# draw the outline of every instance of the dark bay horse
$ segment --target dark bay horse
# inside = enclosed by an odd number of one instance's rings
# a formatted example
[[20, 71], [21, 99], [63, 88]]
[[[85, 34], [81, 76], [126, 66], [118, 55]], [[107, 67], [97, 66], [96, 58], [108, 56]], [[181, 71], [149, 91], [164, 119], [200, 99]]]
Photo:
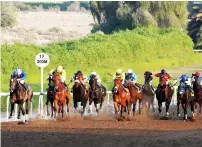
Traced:
[[202, 77], [200, 77], [197, 79], [198, 80], [194, 82], [193, 85], [195, 100], [195, 102], [199, 104], [200, 110], [199, 108], [199, 113], [202, 113]]
[[135, 112], [137, 100], [139, 100], [139, 114], [141, 114], [142, 105], [143, 95], [142, 97], [142, 92], [138, 92], [138, 88], [134, 85], [135, 84], [130, 81], [126, 81], [127, 83], [127, 88], [129, 89], [131, 100], [131, 104], [133, 104], [133, 117], [135, 114]]
[[130, 93], [126, 91], [122, 84], [122, 80], [118, 78], [114, 80], [114, 86], [113, 95], [113, 99], [115, 111], [116, 119], [118, 119], [118, 114], [120, 106], [121, 106], [120, 116], [123, 117], [123, 110], [126, 106], [128, 111], [129, 116], [131, 114], [130, 110], [131, 112], [131, 100]]
[[75, 80], [74, 83], [73, 88], [72, 86], [73, 98], [73, 102], [75, 110], [76, 110], [78, 106], [78, 102], [81, 102], [81, 105], [83, 108], [82, 114], [81, 112], [82, 118], [85, 114], [85, 110], [89, 95], [84, 86], [79, 80]]
[[[90, 107], [89, 112], [92, 113], [92, 102], [94, 102], [94, 105], [96, 109], [97, 114], [99, 114], [99, 111], [102, 107], [102, 105], [104, 101], [104, 99], [106, 95], [106, 88], [103, 86], [98, 86], [97, 79], [96, 80], [96, 75], [92, 75], [91, 79], [89, 81], [89, 86], [90, 84], [89, 91], [89, 103]], [[98, 110], [97, 104], [99, 104], [100, 102], [100, 107]]]
[[54, 73], [52, 79], [55, 86], [54, 97], [54, 118], [56, 121], [57, 114], [59, 111], [59, 109], [61, 109], [62, 115], [62, 120], [66, 119], [65, 118], [65, 112], [64, 108], [66, 103], [67, 103], [67, 95], [65, 85], [61, 82], [61, 78], [60, 75], [55, 73], [55, 75]]
[[54, 83], [52, 81], [52, 77], [50, 76], [49, 75], [48, 80], [49, 81], [48, 86], [49, 86], [47, 90], [47, 98], [46, 102], [47, 110], [47, 116], [50, 116], [50, 115], [48, 107], [48, 106], [49, 101], [51, 105], [51, 118], [53, 118], [53, 113], [54, 109], [53, 105], [54, 99]]
[[[20, 116], [20, 111], [22, 112], [23, 116], [23, 122], [27, 122], [28, 120], [28, 115], [30, 110], [30, 106], [33, 95], [33, 91], [31, 87], [29, 85], [29, 89], [27, 94], [25, 87], [20, 83], [20, 82], [16, 76], [15, 78], [11, 79], [10, 82], [10, 91], [11, 95], [10, 96], [11, 112], [9, 118], [12, 118], [12, 114], [14, 109], [14, 104], [17, 103], [19, 107], [18, 119]], [[25, 105], [26, 109], [25, 110], [23, 106], [24, 103], [27, 105]], [[25, 111], [26, 110], [26, 113]]]
[[158, 101], [158, 110], [161, 115], [162, 111], [162, 103], [165, 102], [166, 104], [166, 116], [168, 119], [169, 113], [169, 108], [172, 98], [174, 92], [174, 88], [173, 90], [172, 86], [168, 86], [166, 83], [162, 82], [161, 82], [158, 87], [156, 91], [156, 97]]
[[152, 90], [151, 83], [150, 84], [151, 80], [149, 77], [147, 80], [146, 78], [143, 86], [142, 89], [143, 103], [142, 101], [143, 105], [144, 106], [145, 106], [147, 101], [148, 105], [148, 112], [150, 109], [151, 104], [152, 106], [153, 113], [155, 111], [154, 106], [155, 91], [153, 88]]
[[192, 96], [192, 92], [189, 86], [182, 82], [181, 82], [179, 86], [178, 85], [177, 100], [177, 115], [180, 116], [179, 107], [180, 103], [184, 111], [184, 120], [187, 120], [187, 109], [189, 104], [190, 104], [192, 113], [192, 119], [194, 116], [194, 96]]

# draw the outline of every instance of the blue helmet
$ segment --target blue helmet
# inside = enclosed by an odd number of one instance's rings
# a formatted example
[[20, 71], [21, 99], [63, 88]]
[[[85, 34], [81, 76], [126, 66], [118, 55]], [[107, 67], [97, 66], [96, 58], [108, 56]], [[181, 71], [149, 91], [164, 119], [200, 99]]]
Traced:
[[15, 75], [21, 75], [22, 74], [22, 70], [17, 68], [16, 70], [15, 68]]
[[165, 69], [162, 69], [161, 72], [161, 74], [165, 74], [166, 73]]
[[184, 82], [187, 81], [188, 79], [187, 75], [183, 74], [182, 73], [181, 80], [182, 81]]

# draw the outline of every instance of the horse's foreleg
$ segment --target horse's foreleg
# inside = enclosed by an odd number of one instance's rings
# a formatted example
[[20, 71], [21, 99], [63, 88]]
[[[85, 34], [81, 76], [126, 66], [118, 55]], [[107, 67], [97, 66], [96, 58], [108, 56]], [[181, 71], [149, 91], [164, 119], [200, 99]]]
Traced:
[[151, 102], [152, 106], [152, 111], [155, 112], [154, 104], [155, 106], [154, 101], [154, 96]]
[[21, 114], [20, 107], [18, 107], [18, 114], [17, 118], [20, 119], [21, 118]]
[[65, 102], [61, 104], [62, 108], [61, 107], [62, 116], [62, 120], [65, 120], [65, 116], [64, 105], [66, 102]]
[[26, 102], [26, 108], [25, 121], [26, 123], [28, 120], [28, 115], [30, 110], [30, 106], [31, 102], [29, 98]]
[[116, 119], [118, 119], [118, 111], [119, 107], [118, 109], [118, 103], [116, 102], [114, 102], [115, 114]]
[[58, 105], [57, 100], [54, 100], [54, 119], [55, 121], [58, 113]]
[[20, 110], [22, 111], [23, 117], [23, 122], [25, 122], [25, 111], [23, 107], [23, 100], [22, 100], [19, 105]]
[[10, 114], [9, 119], [12, 118], [12, 114], [14, 109], [14, 103], [13, 102], [9, 103], [11, 104], [11, 110]]
[[122, 118], [123, 116], [123, 111], [124, 107], [125, 106], [121, 105], [120, 117]]
[[185, 103], [183, 104], [184, 114], [184, 120], [187, 120], [187, 104]]
[[162, 106], [162, 102], [158, 101], [158, 110], [161, 115], [162, 112], [162, 108], [161, 110]]
[[177, 115], [180, 116], [179, 108], [180, 102], [179, 98], [177, 101]]
[[51, 118], [53, 118], [54, 107], [53, 103], [54, 104], [53, 100], [50, 101], [51, 105]]
[[132, 108], [133, 112], [133, 116], [135, 116], [135, 113], [137, 100], [136, 99], [133, 103], [133, 110]]
[[49, 99], [47, 95], [46, 106], [47, 112], [47, 116], [51, 116], [50, 115], [48, 107], [48, 104], [50, 100]]
[[141, 114], [142, 108], [142, 99], [139, 99], [139, 114]]
[[170, 101], [166, 101], [166, 117], [170, 116], [169, 115], [169, 113], [168, 110], [169, 112]]
[[192, 115], [192, 120], [194, 118], [195, 114], [194, 105], [195, 105], [193, 100], [192, 102], [191, 100], [190, 104]]
[[129, 117], [131, 114], [131, 101], [128, 101], [127, 105], [128, 113]]
[[92, 114], [92, 103], [93, 101], [90, 97], [89, 102], [89, 112], [91, 116]]

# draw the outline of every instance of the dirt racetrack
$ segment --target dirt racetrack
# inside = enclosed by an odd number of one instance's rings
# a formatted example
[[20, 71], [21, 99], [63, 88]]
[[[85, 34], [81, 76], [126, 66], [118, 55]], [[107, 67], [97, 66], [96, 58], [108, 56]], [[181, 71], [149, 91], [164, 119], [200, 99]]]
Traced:
[[99, 117], [88, 117], [83, 120], [77, 118], [71, 117], [63, 122], [59, 120], [58, 121], [46, 120], [31, 121], [26, 125], [20, 125], [16, 122], [6, 123], [2, 123], [1, 132], [2, 130], [2, 147], [16, 147], [20, 146], [33, 147], [83, 147], [134, 147], [140, 146], [163, 147], [177, 146], [190, 147], [202, 147], [202, 117], [197, 116], [195, 123], [191, 121], [185, 122], [182, 120], [172, 118], [169, 120], [160, 120], [159, 118], [153, 117], [153, 118], [145, 116], [137, 116], [129, 121], [118, 121], [110, 119], [105, 116], [101, 116]]

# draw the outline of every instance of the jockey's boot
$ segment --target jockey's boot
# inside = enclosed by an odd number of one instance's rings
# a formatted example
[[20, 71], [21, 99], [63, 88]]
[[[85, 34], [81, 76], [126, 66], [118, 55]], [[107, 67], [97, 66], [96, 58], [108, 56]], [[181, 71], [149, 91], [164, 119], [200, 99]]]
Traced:
[[25, 89], [26, 89], [26, 93], [28, 94], [29, 90], [29, 85], [27, 83], [23, 83], [25, 84], [22, 84]]
[[155, 87], [154, 89], [153, 85], [150, 85], [153, 93], [155, 92]]
[[138, 89], [138, 94], [141, 90], [141, 88], [140, 84], [136, 83], [135, 84], [135, 85]]
[[69, 90], [67, 85], [64, 81], [64, 85], [65, 87], [67, 93], [68, 91]]

